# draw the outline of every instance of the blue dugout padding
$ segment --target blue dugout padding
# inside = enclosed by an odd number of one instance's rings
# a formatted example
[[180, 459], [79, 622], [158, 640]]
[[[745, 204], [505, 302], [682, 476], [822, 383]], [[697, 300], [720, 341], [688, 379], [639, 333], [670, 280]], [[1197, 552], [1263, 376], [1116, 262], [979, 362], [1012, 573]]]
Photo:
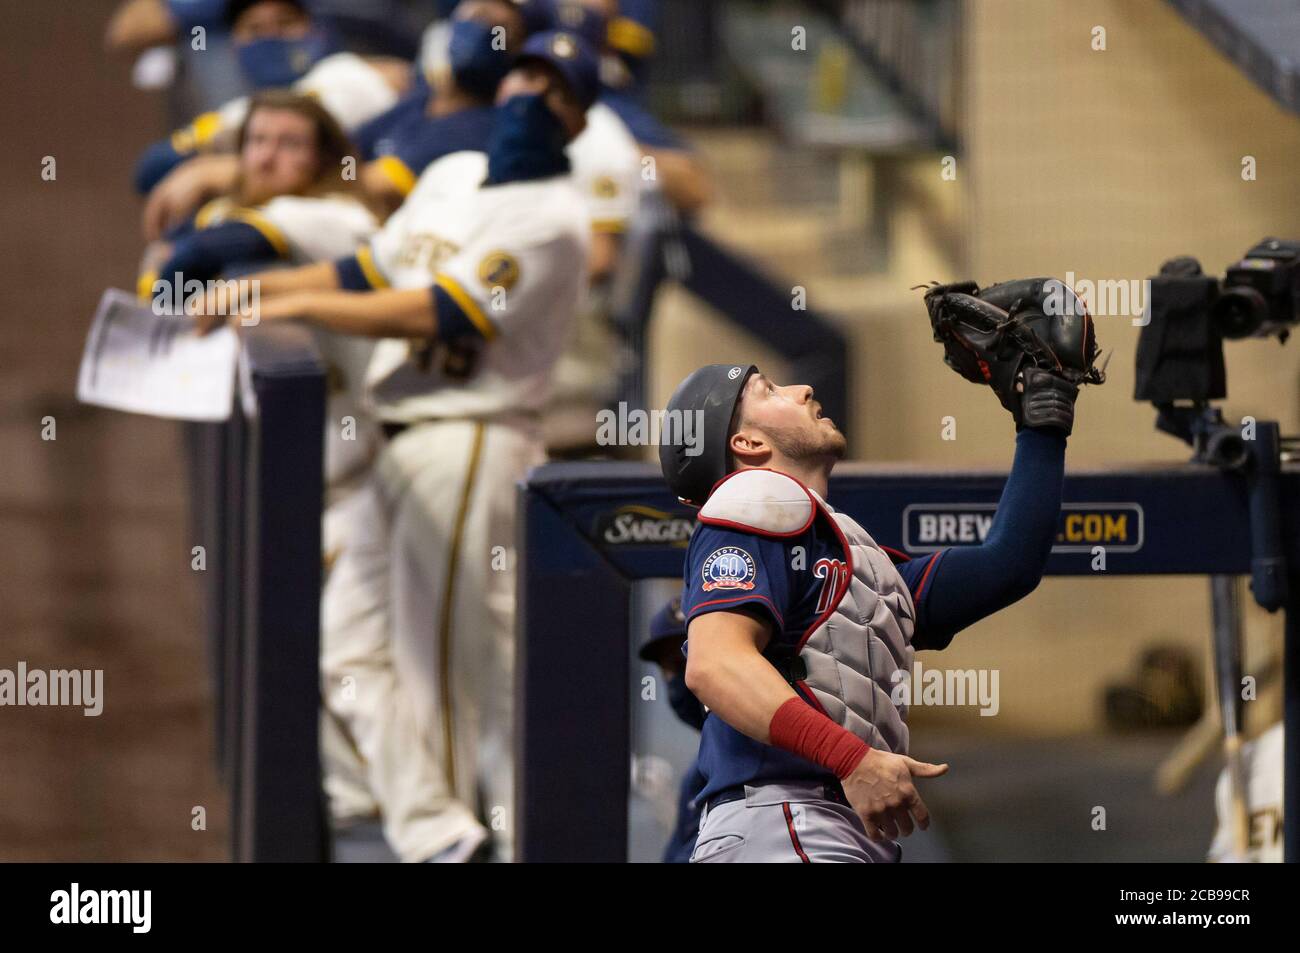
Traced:
[[[629, 774], [628, 629], [631, 586], [640, 579], [679, 578], [695, 513], [672, 498], [655, 467], [638, 463], [556, 463], [537, 468], [520, 488], [518, 653], [516, 669], [517, 735], [516, 809], [519, 857], [526, 861], [624, 861], [627, 855]], [[1046, 571], [1054, 576], [1252, 574], [1251, 488], [1244, 477], [1199, 464], [1067, 472], [1057, 540]], [[830, 501], [862, 523], [879, 543], [916, 555], [938, 547], [977, 544], [993, 513], [1006, 478], [1005, 473], [925, 470], [902, 466], [849, 464], [838, 468], [830, 483]], [[1300, 737], [1295, 730], [1300, 707], [1300, 467], [1284, 467], [1277, 482], [1281, 544], [1287, 566], [1284, 694], [1286, 715], [1285, 816], [1296, 818], [1300, 783]], [[1289, 823], [1284, 834], [1287, 860], [1300, 859], [1299, 824]], [[1105, 572], [1093, 568], [1099, 546], [1104, 550]]]
[[248, 374], [228, 421], [187, 426], [196, 535], [208, 554], [203, 578], [208, 650], [216, 708], [215, 745], [219, 776], [229, 792], [230, 854], [235, 861], [323, 861], [330, 856], [319, 752], [319, 614], [321, 575], [325, 369], [306, 328], [274, 325], [250, 329], [242, 337]]

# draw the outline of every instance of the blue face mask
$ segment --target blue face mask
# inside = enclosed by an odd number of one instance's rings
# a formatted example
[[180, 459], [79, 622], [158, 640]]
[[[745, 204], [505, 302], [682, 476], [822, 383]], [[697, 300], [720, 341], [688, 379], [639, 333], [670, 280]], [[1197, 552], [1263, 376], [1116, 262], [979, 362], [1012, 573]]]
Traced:
[[244, 76], [257, 89], [284, 87], [290, 86], [308, 72], [314, 64], [336, 50], [336, 45], [332, 36], [327, 31], [313, 30], [301, 39], [263, 38], [238, 46], [238, 60]]
[[565, 174], [571, 169], [565, 150], [567, 135], [561, 122], [545, 104], [543, 94], [514, 96], [496, 108], [492, 131], [487, 146], [489, 172], [487, 182], [491, 184], [530, 180]]
[[469, 93], [484, 99], [491, 99], [498, 85], [511, 67], [513, 58], [505, 49], [493, 49], [495, 27], [473, 20], [460, 20], [452, 23], [448, 51], [449, 64], [457, 86]]

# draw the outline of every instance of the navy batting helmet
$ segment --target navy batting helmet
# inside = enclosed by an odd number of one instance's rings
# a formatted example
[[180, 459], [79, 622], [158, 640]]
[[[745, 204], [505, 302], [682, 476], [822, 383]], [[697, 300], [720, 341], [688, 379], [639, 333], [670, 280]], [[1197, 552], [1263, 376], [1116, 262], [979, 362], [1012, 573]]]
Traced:
[[[753, 365], [714, 364], [697, 369], [680, 384], [668, 402], [665, 428], [661, 429], [659, 453], [662, 473], [670, 488], [684, 502], [701, 506], [715, 484], [733, 468], [728, 447], [731, 421], [747, 380], [759, 370]], [[695, 440], [683, 440], [685, 433], [694, 433]]]

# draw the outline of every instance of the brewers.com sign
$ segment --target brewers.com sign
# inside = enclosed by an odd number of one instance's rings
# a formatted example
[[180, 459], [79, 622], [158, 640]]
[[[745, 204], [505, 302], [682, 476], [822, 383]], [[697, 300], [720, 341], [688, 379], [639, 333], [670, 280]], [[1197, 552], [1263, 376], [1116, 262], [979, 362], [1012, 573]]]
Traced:
[[[1068, 503], [1063, 505], [1058, 520], [1056, 539], [1052, 552], [1088, 552], [1099, 546], [1116, 552], [1134, 552], [1142, 548], [1144, 537], [1143, 509], [1138, 503]], [[970, 504], [911, 504], [903, 510], [903, 531], [904, 549], [910, 553], [932, 552], [938, 549], [981, 544], [988, 535], [997, 509], [996, 504], [974, 503]]]

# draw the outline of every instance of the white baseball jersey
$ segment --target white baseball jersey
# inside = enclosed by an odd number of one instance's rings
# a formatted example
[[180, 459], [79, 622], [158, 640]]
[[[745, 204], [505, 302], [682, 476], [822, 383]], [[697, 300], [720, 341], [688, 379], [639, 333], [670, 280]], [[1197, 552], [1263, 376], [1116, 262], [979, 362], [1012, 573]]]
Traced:
[[[398, 94], [379, 71], [362, 57], [347, 51], [324, 57], [290, 87], [296, 92], [315, 97], [349, 135], [365, 123], [393, 107], [399, 98]], [[173, 145], [178, 151], [189, 152], [207, 146], [218, 134], [238, 129], [246, 117], [250, 99], [246, 96], [233, 99], [217, 110], [200, 115], [188, 126], [173, 134]]]
[[635, 140], [623, 122], [611, 108], [598, 102], [587, 111], [587, 127], [569, 146], [567, 151], [572, 165], [575, 184], [589, 206], [592, 230], [622, 232], [636, 210], [639, 192], [641, 152]]
[[260, 206], [250, 208], [237, 205], [230, 197], [218, 198], [206, 204], [196, 215], [195, 228], [202, 229], [230, 221], [239, 221], [253, 226], [269, 241], [283, 259], [294, 264], [336, 259], [350, 254], [376, 231], [379, 223], [371, 212], [360, 200], [341, 194], [321, 196], [279, 196]]
[[[336, 194], [317, 197], [281, 195], [258, 207], [242, 207], [229, 198], [214, 199], [201, 209], [194, 220], [199, 230], [233, 220], [253, 226], [267, 239], [284, 261], [296, 265], [333, 260], [351, 254], [376, 231], [379, 222], [362, 202], [345, 195]], [[325, 471], [327, 487], [342, 484], [365, 468], [379, 447], [378, 426], [364, 414], [364, 371], [373, 350], [373, 341], [322, 332], [317, 335], [319, 348], [328, 365], [327, 384]]]
[[367, 377], [373, 407], [380, 419], [396, 422], [468, 417], [481, 418], [540, 407], [545, 401], [553, 366], [566, 343], [573, 318], [585, 292], [589, 225], [581, 199], [569, 176], [485, 186], [487, 157], [476, 151], [446, 156], [426, 168], [411, 195], [357, 258], [371, 285], [405, 288], [439, 285], [457, 304], [482, 336], [471, 341], [441, 342], [432, 348], [420, 342], [385, 340], [378, 344]]
[[1246, 858], [1235, 857], [1231, 785], [1226, 767], [1217, 781], [1215, 797], [1218, 822], [1207, 860], [1214, 862], [1238, 861], [1280, 863], [1283, 859], [1283, 777], [1284, 733], [1283, 724], [1279, 721], [1253, 741], [1242, 745], [1247, 785], [1246, 800], [1249, 817], [1249, 840]]
[[326, 489], [332, 492], [346, 492], [347, 486], [371, 464], [382, 443], [380, 430], [374, 419], [366, 412], [365, 371], [373, 354], [375, 342], [370, 339], [333, 333], [318, 329], [315, 335], [320, 353], [327, 365], [327, 396], [324, 457]]

